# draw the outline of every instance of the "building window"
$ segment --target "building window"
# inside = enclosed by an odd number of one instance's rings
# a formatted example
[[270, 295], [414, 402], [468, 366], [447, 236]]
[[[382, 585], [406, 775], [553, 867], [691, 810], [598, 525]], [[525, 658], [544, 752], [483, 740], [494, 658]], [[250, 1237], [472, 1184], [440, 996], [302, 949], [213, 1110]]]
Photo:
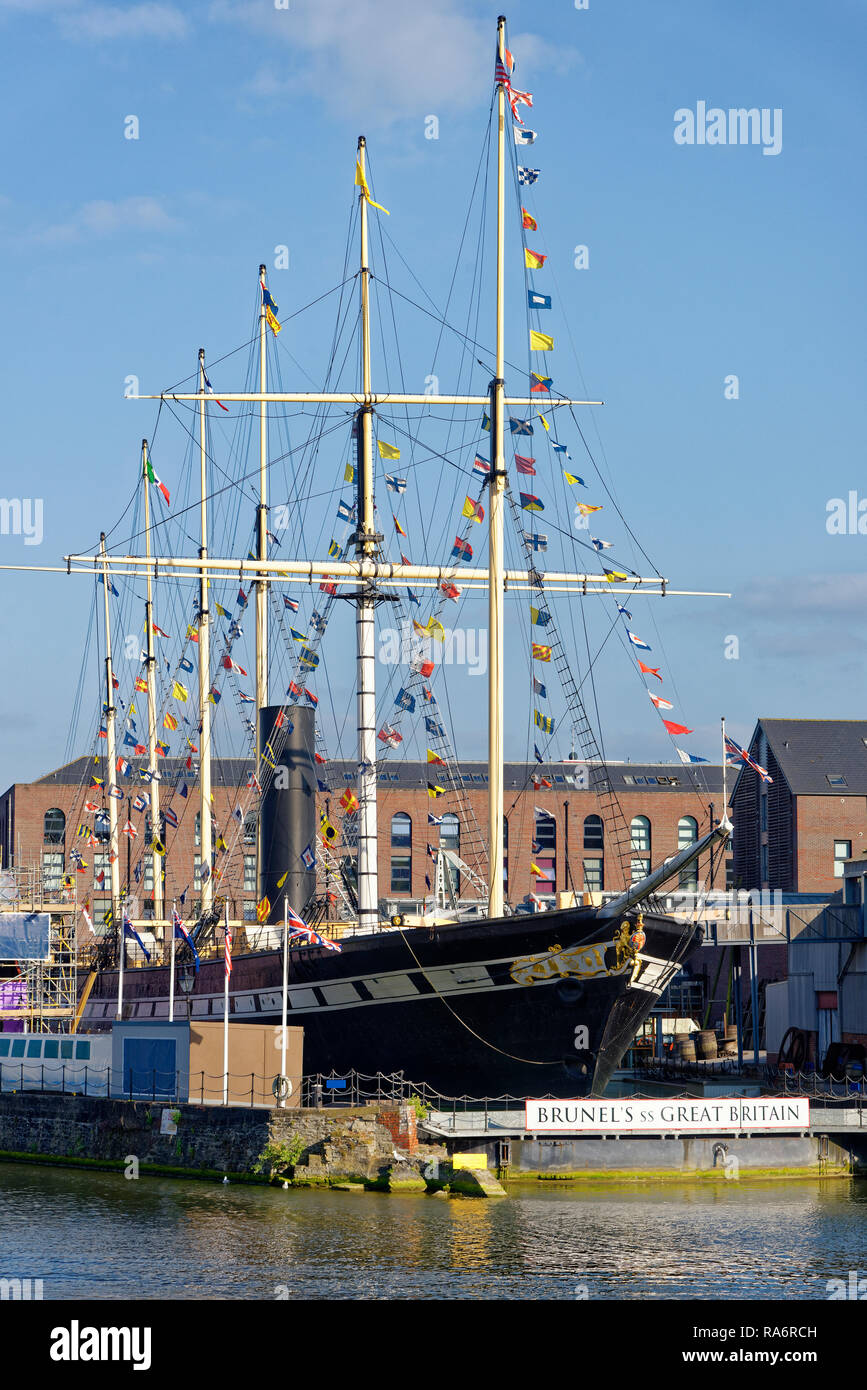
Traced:
[[51, 808], [44, 815], [44, 843], [54, 845], [62, 844], [65, 836], [65, 826], [66, 820], [64, 812], [58, 808]]
[[633, 853], [633, 857], [631, 861], [631, 880], [634, 884], [650, 874], [651, 830], [649, 818], [640, 814], [631, 820], [631, 846]]
[[194, 829], [194, 845], [198, 848], [201, 844], [201, 812], [197, 811], [195, 816]]
[[94, 852], [93, 870], [94, 878], [93, 885], [94, 889], [106, 891], [110, 890], [110, 857], [107, 851]]
[[604, 843], [604, 828], [602, 818], [594, 814], [586, 817], [584, 821], [583, 834], [583, 849], [588, 850], [595, 850], [602, 851]]
[[508, 886], [509, 882], [508, 869], [508, 841], [509, 831], [507, 818], [504, 817], [503, 828], [503, 888], [504, 898], [508, 898]]
[[396, 813], [391, 819], [391, 891], [395, 893], [409, 894], [411, 890], [412, 872], [412, 820], [406, 813]]
[[51, 893], [58, 893], [63, 889], [64, 861], [64, 854], [62, 850], [44, 850], [43, 855], [43, 891]]
[[[460, 825], [457, 815], [448, 812], [443, 817], [440, 829], [440, 847], [458, 855], [460, 854]], [[461, 877], [459, 871], [451, 865], [447, 863], [447, 870], [451, 877], [455, 894], [460, 895]]]
[[603, 858], [585, 858], [583, 862], [584, 882], [584, 891], [603, 892]]
[[243, 841], [245, 845], [255, 845], [257, 840], [257, 817], [255, 813], [247, 815], [244, 819], [243, 830]]
[[256, 893], [256, 855], [244, 854], [244, 867], [243, 888], [245, 893]]
[[108, 812], [104, 810], [99, 810], [94, 817], [94, 833], [97, 839], [104, 843], [110, 841], [110, 820]]
[[[194, 890], [199, 891], [202, 886], [202, 867], [201, 854], [197, 852], [194, 856], [194, 867], [193, 886]], [[149, 886], [146, 881], [145, 885], [146, 889]]]
[[[698, 825], [696, 819], [690, 815], [679, 818], [678, 829], [677, 850], [681, 851], [690, 847], [698, 838]], [[696, 861], [680, 870], [679, 883], [681, 887], [695, 891], [698, 886], [698, 864]]]
[[847, 840], [834, 840], [834, 877], [843, 877], [844, 873], [844, 862], [851, 857], [851, 841]]
[[829, 785], [833, 788], [846, 788], [848, 784], [846, 777], [841, 774], [826, 774], [826, 779]]
[[535, 845], [533, 860], [542, 871], [541, 875], [533, 876], [535, 880], [534, 891], [540, 894], [554, 894], [556, 886], [556, 863], [557, 823], [553, 816], [537, 816], [535, 820]]

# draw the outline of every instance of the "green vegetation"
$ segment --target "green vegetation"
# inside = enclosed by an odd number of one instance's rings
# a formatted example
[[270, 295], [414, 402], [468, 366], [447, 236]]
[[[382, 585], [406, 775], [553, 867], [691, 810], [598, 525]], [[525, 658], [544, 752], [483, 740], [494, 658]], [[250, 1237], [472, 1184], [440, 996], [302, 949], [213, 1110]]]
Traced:
[[416, 1115], [417, 1121], [423, 1121], [427, 1119], [430, 1113], [430, 1109], [417, 1094], [412, 1094], [409, 1100], [409, 1103], [415, 1111]]
[[304, 1152], [306, 1146], [302, 1135], [295, 1135], [289, 1143], [279, 1142], [272, 1140], [268, 1142], [252, 1166], [251, 1172], [258, 1174], [264, 1173], [266, 1177], [284, 1176], [287, 1170], [295, 1167]]

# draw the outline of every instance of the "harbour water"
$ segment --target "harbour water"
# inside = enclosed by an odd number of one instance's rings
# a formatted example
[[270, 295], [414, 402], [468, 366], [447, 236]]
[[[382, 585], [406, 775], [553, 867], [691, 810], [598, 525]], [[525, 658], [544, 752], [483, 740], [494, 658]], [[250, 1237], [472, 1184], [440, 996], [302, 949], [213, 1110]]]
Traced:
[[41, 1279], [43, 1299], [200, 1299], [627, 1300], [828, 1299], [828, 1282], [867, 1267], [867, 1183], [847, 1180], [756, 1183], [725, 1181], [713, 1187], [692, 1183], [598, 1189], [550, 1184], [512, 1188], [508, 1200], [448, 1200], [435, 1197], [251, 1187], [167, 1179], [126, 1180], [119, 1174], [0, 1164], [0, 1278]]

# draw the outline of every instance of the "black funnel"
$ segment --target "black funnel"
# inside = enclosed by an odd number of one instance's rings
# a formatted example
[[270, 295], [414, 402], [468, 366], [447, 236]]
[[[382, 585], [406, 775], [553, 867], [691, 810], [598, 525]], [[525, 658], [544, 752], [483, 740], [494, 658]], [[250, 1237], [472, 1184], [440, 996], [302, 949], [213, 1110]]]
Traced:
[[282, 706], [269, 706], [259, 709], [259, 727], [261, 746], [267, 756], [266, 744], [270, 744], [276, 756], [272, 760], [276, 765], [261, 800], [260, 839], [261, 850], [258, 891], [258, 900], [268, 897], [271, 905], [268, 923], [283, 922], [283, 896], [299, 915], [315, 889], [315, 868], [305, 867], [302, 857], [308, 848], [316, 856], [316, 811], [315, 718], [313, 709], [297, 707], [284, 711]]

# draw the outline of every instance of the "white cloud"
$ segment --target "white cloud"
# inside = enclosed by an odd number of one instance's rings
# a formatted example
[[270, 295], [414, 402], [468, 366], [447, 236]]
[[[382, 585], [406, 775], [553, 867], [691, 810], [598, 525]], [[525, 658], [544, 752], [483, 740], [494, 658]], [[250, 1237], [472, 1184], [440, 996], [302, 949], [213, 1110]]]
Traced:
[[52, 225], [41, 231], [33, 231], [31, 240], [44, 243], [77, 242], [89, 237], [106, 237], [121, 232], [170, 232], [181, 224], [168, 213], [159, 199], [149, 196], [134, 196], [115, 201], [95, 200], [82, 204], [65, 222]]
[[[442, 121], [451, 114], [477, 105], [481, 94], [492, 87], [495, 32], [489, 7], [460, 0], [429, 0], [423, 5], [402, 0], [343, 0], [291, 0], [290, 9], [277, 10], [266, 0], [214, 0], [209, 13], [213, 21], [240, 25], [263, 37], [263, 63], [244, 91], [246, 95], [268, 100], [295, 93], [307, 93], [327, 103], [341, 119], [355, 118], [361, 130], [403, 118], [437, 114]], [[518, 87], [545, 68], [562, 74], [581, 60], [574, 49], [558, 49], [533, 35], [522, 35], [511, 42], [520, 68]]]
[[0, 0], [0, 14], [19, 15], [50, 14], [63, 37], [74, 40], [107, 41], [150, 38], [163, 39], [183, 39], [189, 31], [189, 22], [181, 9], [174, 5], [148, 0], [142, 3], [117, 6], [89, 3], [85, 0]]

